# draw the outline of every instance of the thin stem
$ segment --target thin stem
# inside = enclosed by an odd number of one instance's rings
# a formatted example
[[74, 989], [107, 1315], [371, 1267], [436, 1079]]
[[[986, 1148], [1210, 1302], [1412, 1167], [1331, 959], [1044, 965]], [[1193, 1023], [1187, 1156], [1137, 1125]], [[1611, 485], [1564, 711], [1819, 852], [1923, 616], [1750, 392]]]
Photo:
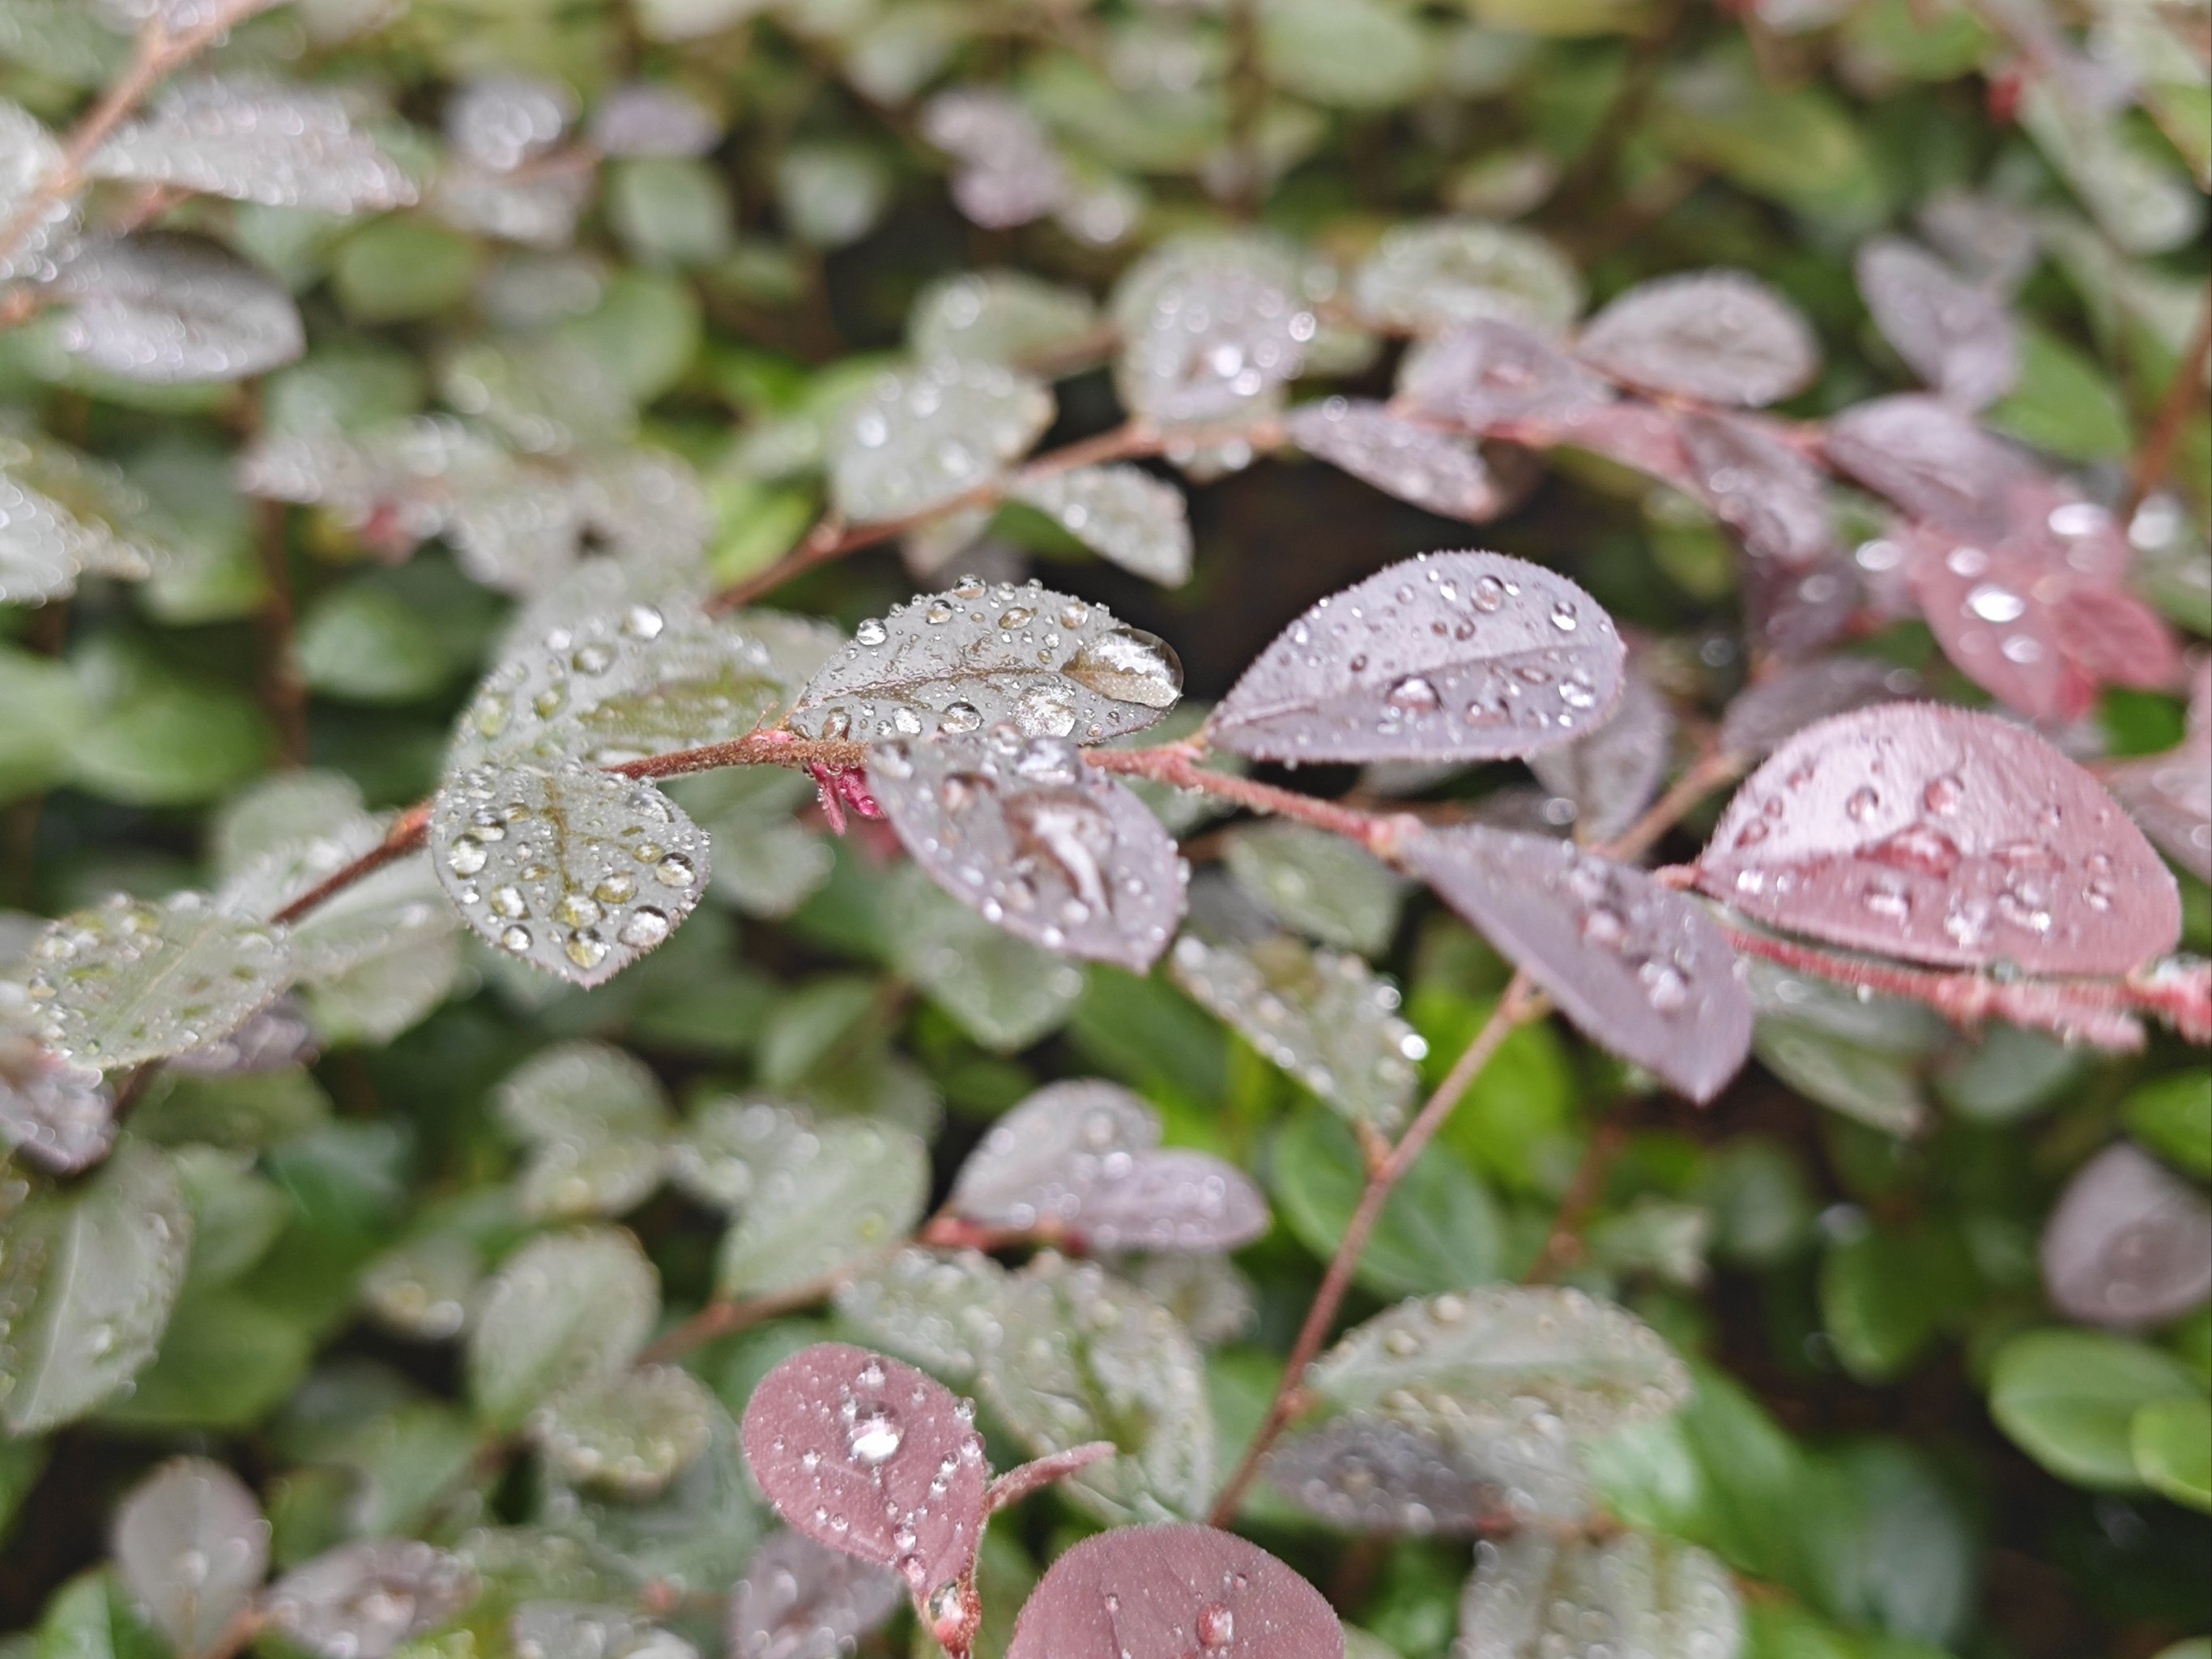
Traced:
[[747, 1300], [714, 1299], [646, 1347], [637, 1358], [639, 1365], [667, 1363], [720, 1338], [766, 1321], [814, 1305], [835, 1292], [843, 1282], [842, 1277], [832, 1277], [802, 1285], [787, 1291]]
[[1206, 750], [1199, 742], [1187, 742], [1133, 750], [1086, 750], [1084, 760], [1103, 772], [1141, 777], [1175, 787], [1205, 793], [1256, 811], [1291, 817], [1355, 842], [1386, 859], [1395, 852], [1408, 827], [1419, 825], [1409, 815], [1370, 813], [1242, 776], [1209, 770], [1200, 763]]
[[1258, 218], [1266, 187], [1260, 134], [1267, 100], [1258, 0], [1230, 0], [1227, 22], [1231, 55], [1227, 80], [1230, 123], [1229, 149], [1233, 175], [1230, 180], [1229, 205], [1239, 217], [1249, 220]]
[[1524, 976], [1516, 973], [1490, 1016], [1381, 1164], [1372, 1173], [1308, 1312], [1261, 1427], [1216, 1501], [1210, 1521], [1222, 1528], [1233, 1522], [1267, 1451], [1304, 1405], [1302, 1382], [1334, 1327], [1366, 1244], [1395, 1188], [1513, 1029], [1540, 1015], [1549, 1005]]
[[1604, 847], [1605, 855], [1624, 861], [1632, 861], [1641, 857], [1711, 792], [1735, 780], [1743, 769], [1742, 759], [1714, 745], [1707, 749], [1634, 824]]
[[2208, 291], [2205, 306], [2130, 469], [2129, 490], [2120, 515], [2124, 523], [2164, 478], [2189, 417], [2204, 398], [2208, 368], [2212, 366], [2212, 291]]
[[1628, 1139], [1628, 1127], [1616, 1117], [1595, 1129], [1559, 1206], [1539, 1255], [1524, 1277], [1524, 1283], [1542, 1283], [1580, 1257], [1581, 1231], [1602, 1191], [1606, 1176]]
[[424, 845], [432, 805], [428, 800], [405, 810], [391, 823], [383, 842], [314, 886], [276, 913], [270, 920], [278, 926], [290, 924], [376, 871]]
[[264, 645], [264, 701], [278, 734], [281, 763], [289, 769], [305, 766], [308, 757], [307, 688], [298, 665], [295, 647], [295, 610], [286, 538], [287, 507], [281, 501], [265, 501], [258, 504], [259, 549], [270, 593], [260, 617]]

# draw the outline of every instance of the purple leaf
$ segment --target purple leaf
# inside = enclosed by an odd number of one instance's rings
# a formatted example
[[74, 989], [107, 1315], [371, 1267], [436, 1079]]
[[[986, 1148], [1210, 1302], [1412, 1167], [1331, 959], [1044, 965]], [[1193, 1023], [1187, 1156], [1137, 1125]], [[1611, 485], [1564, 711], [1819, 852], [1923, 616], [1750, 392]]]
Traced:
[[973, 1221], [1026, 1231], [1046, 1227], [1065, 1231], [1097, 1250], [1223, 1250], [1239, 1247], [1266, 1231], [1270, 1217], [1258, 1186], [1236, 1167], [1202, 1152], [1158, 1149], [1161, 1127], [1153, 1109], [1129, 1091], [1107, 1081], [1079, 1079], [1053, 1084], [1032, 1095], [997, 1122], [961, 1170], [952, 1194], [956, 1212]]
[[115, 1139], [114, 1097], [98, 1067], [73, 1065], [27, 1037], [0, 1033], [0, 1149], [56, 1174], [75, 1174], [106, 1157]]
[[1282, 1443], [1264, 1465], [1268, 1480], [1306, 1510], [1348, 1531], [1468, 1535], [1509, 1530], [1533, 1521], [1581, 1522], [1589, 1510], [1589, 1490], [1563, 1435], [1538, 1423], [1497, 1434], [1443, 1434], [1379, 1417], [1354, 1413], [1331, 1419], [1317, 1430]]
[[1604, 718], [1620, 692], [1625, 649], [1610, 618], [1583, 590], [1556, 573], [1492, 552], [1435, 554], [1390, 567], [1314, 606], [1265, 650], [1218, 707], [1209, 728], [1217, 745], [1259, 758], [1297, 761], [1476, 760], [1524, 756], [1568, 741]]
[[2018, 343], [2012, 318], [2002, 301], [1987, 289], [1965, 282], [1928, 251], [1899, 238], [1881, 237], [1861, 246], [1854, 264], [1858, 287], [1879, 328], [1905, 362], [1938, 392], [1966, 410], [1981, 409], [2009, 390], [2018, 373]]
[[1092, 1537], [1067, 1552], [1049, 1570], [1020, 1614], [1006, 1659], [1342, 1659], [1345, 1644], [1340, 1624], [1325, 1600], [1306, 1580], [1257, 1547], [1235, 1535], [1194, 1524], [1122, 1528]]
[[986, 1495], [989, 1511], [994, 1514], [1101, 1461], [1117, 1455], [1119, 1449], [1112, 1441], [1089, 1442], [1025, 1462], [992, 1480]]
[[1988, 715], [1936, 705], [1896, 703], [1844, 714], [1809, 726], [1783, 744], [1731, 800], [1695, 871], [1701, 889], [1764, 922], [1850, 947], [1948, 967], [2010, 962], [2032, 973], [2098, 975], [2124, 972], [2173, 947], [2181, 927], [2178, 889], [2155, 853], [2094, 778], [2031, 732]]
[[2131, 1330], [2162, 1324], [2203, 1304], [2212, 1292], [2212, 1206], [2197, 1188], [2131, 1145], [2121, 1143], [2106, 1150], [2075, 1173], [2048, 1218], [2039, 1248], [2044, 1282], [2052, 1304], [2071, 1318], [2117, 1329]]
[[1167, 833], [1138, 798], [1118, 784], [1086, 769], [1075, 745], [1057, 738], [1024, 738], [1008, 725], [982, 735], [881, 746], [871, 757], [867, 774], [873, 793], [911, 855], [947, 891], [1010, 933], [1066, 955], [1114, 963], [1142, 974], [1163, 952], [1182, 912], [1186, 872]]
[[1475, 441], [1462, 434], [1441, 431], [1395, 416], [1385, 404], [1334, 397], [1298, 407], [1285, 422], [1291, 439], [1305, 452], [1334, 465], [1393, 496], [1440, 515], [1477, 523], [1498, 515], [1502, 501]]
[[1068, 179], [1042, 128], [1019, 100], [994, 88], [971, 87], [950, 89], [932, 98], [921, 111], [921, 133], [929, 143], [959, 161], [951, 190], [961, 214], [975, 225], [996, 228], [1026, 224], [1060, 208], [1071, 192]]
[[799, 1532], [785, 1530], [770, 1536], [757, 1552], [730, 1595], [727, 1650], [732, 1659], [843, 1659], [858, 1640], [889, 1620], [902, 1600], [897, 1574], [822, 1546]]
[[1885, 496], [1915, 519], [1930, 520], [1969, 535], [1993, 536], [2003, 533], [2010, 493], [2034, 478], [2033, 468], [2018, 450], [1980, 428], [1969, 417], [1938, 398], [1905, 393], [1860, 404], [1835, 416], [1826, 427], [1825, 448], [1830, 461], [1839, 470]]
[[1549, 994], [1572, 1021], [1598, 1044], [1648, 1069], [1695, 1101], [1708, 1101], [1736, 1073], [1749, 1050], [1753, 1012], [1725, 939], [1693, 900], [1661, 886], [1646, 874], [1552, 839], [1468, 826], [1413, 836], [1404, 846], [1405, 860], [1457, 912]]
[[1798, 568], [1817, 562], [1835, 550], [1822, 471], [1814, 463], [1778, 435], [1772, 422], [1749, 416], [1689, 410], [1680, 417], [1677, 428], [1705, 499], [1715, 513], [1741, 533], [1747, 552]]
[[401, 1539], [378, 1539], [342, 1544], [283, 1575], [268, 1590], [265, 1607], [270, 1622], [289, 1641], [323, 1659], [381, 1659], [400, 1644], [437, 1627], [459, 1613], [475, 1599], [479, 1584], [469, 1565], [459, 1557], [421, 1541]]
[[1807, 567], [1791, 567], [1775, 561], [1753, 560], [1741, 574], [1747, 630], [1765, 650], [1787, 659], [1832, 646], [1848, 634], [1865, 598], [1865, 586], [1856, 562], [1839, 548], [1833, 556]]
[[183, 1659], [218, 1649], [259, 1589], [268, 1565], [270, 1528], [252, 1492], [227, 1468], [202, 1458], [183, 1457], [166, 1462], [135, 1486], [116, 1512], [112, 1544], [118, 1570], [136, 1601]]
[[2176, 862], [2202, 880], [2212, 883], [2212, 748], [2207, 748], [2204, 732], [2195, 730], [2181, 747], [2161, 755], [2120, 763], [2104, 774], [2104, 781], [2146, 833]]
[[818, 1344], [776, 1365], [757, 1387], [744, 1415], [742, 1438], [755, 1478], [785, 1522], [815, 1541], [901, 1574], [918, 1605], [928, 1608], [950, 1585], [957, 1591], [972, 1575], [984, 1523], [988, 1468], [970, 1405], [923, 1373], [896, 1360], [844, 1344]]
[[1553, 422], [1608, 403], [1615, 396], [1611, 387], [1541, 337], [1517, 325], [1497, 319], [1469, 323], [1414, 349], [1407, 358], [1398, 380], [1401, 396], [1416, 412], [1480, 432], [1508, 422]]
[[1607, 842], [1632, 825], [1657, 792], [1669, 761], [1674, 722], [1668, 706], [1641, 673], [1632, 668], [1624, 674], [1620, 698], [1604, 723], [1574, 741], [1530, 757], [1530, 767], [1545, 788], [1575, 803], [1577, 834], [1585, 842]]
[[1762, 758], [1784, 740], [1813, 722], [1857, 709], [1912, 697], [1921, 690], [1917, 675], [1870, 657], [1834, 656], [1790, 665], [1740, 693], [1723, 712], [1720, 738], [1726, 751], [1750, 761]]
[[1771, 287], [1740, 271], [1715, 270], [1678, 275], [1640, 284], [1615, 300], [1592, 319], [1579, 338], [1578, 351], [1583, 359], [1630, 385], [1719, 404], [1761, 406], [1790, 396], [1808, 386], [1818, 367], [1818, 348], [1802, 316]]

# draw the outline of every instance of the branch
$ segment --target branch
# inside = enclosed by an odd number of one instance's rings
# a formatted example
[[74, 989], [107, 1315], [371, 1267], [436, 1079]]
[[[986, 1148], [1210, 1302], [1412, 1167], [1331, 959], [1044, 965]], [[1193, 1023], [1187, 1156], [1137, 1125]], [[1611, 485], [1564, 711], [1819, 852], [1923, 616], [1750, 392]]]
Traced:
[[2212, 291], [2207, 291], [2206, 302], [2191, 339], [2185, 347], [2147, 434], [2130, 468], [2129, 489], [2118, 516], [2124, 525], [2143, 501], [2164, 478], [2187, 421], [2203, 399], [2208, 368], [2212, 368]]
[[1267, 1451], [1304, 1406], [1303, 1379], [1334, 1327], [1364, 1247], [1393, 1191], [1512, 1030], [1545, 1012], [1550, 1004], [1517, 972], [1490, 1016], [1401, 1137], [1372, 1173], [1309, 1310], [1261, 1427], [1216, 1501], [1210, 1519], [1218, 1528], [1232, 1523]]
[[260, 617], [264, 645], [264, 699], [279, 738], [281, 763], [287, 769], [302, 768], [308, 759], [307, 688], [299, 666], [295, 647], [295, 610], [286, 534], [287, 508], [282, 501], [266, 501], [258, 503], [258, 544], [270, 594]]
[[810, 1307], [833, 1294], [843, 1284], [843, 1276], [837, 1275], [802, 1285], [781, 1292], [744, 1301], [719, 1298], [711, 1301], [646, 1347], [636, 1358], [640, 1365], [670, 1362], [721, 1337], [769, 1320]]

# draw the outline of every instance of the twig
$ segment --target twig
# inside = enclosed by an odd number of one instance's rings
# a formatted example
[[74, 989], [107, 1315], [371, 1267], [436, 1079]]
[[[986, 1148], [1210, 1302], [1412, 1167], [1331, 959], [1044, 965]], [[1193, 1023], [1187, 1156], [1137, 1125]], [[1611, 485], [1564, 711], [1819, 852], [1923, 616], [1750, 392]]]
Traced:
[[1237, 216], [1249, 221], [1258, 218], [1264, 194], [1264, 164], [1260, 140], [1267, 94], [1263, 63], [1259, 0], [1229, 0], [1228, 28], [1231, 56], [1227, 77], [1230, 126], [1229, 151], [1233, 176], [1230, 180], [1229, 205]]
[[1580, 1231], [1602, 1192], [1606, 1176], [1628, 1139], [1628, 1127], [1616, 1116], [1595, 1130], [1560, 1203], [1539, 1255], [1524, 1277], [1524, 1283], [1542, 1283], [1580, 1256]]
[[1369, 1181], [1308, 1312], [1260, 1429], [1218, 1498], [1211, 1516], [1212, 1524], [1224, 1528], [1234, 1520], [1267, 1453], [1303, 1405], [1302, 1381], [1334, 1326], [1364, 1247], [1393, 1191], [1512, 1030], [1544, 1012], [1549, 1002], [1517, 973], [1487, 1019]]
[[1624, 861], [1635, 861], [1666, 835], [1687, 812], [1712, 791], [1735, 780], [1743, 769], [1742, 758], [1723, 750], [1717, 744], [1708, 747], [1635, 823], [1604, 847], [1605, 855]]
[[1257, 811], [1291, 817], [1349, 839], [1384, 858], [1392, 856], [1409, 828], [1419, 824], [1410, 815], [1370, 813], [1238, 775], [1207, 770], [1200, 763], [1206, 751], [1200, 744], [1188, 742], [1133, 750], [1085, 750], [1083, 758], [1097, 769], [1109, 773], [1139, 776], [1177, 788], [1199, 791]]
[[425, 800], [399, 814], [388, 827], [384, 841], [377, 847], [337, 872], [274, 914], [272, 923], [289, 925], [378, 870], [424, 845], [432, 804]]
[[843, 1280], [838, 1276], [811, 1282], [781, 1292], [744, 1301], [716, 1298], [647, 1346], [638, 1357], [638, 1364], [660, 1364], [673, 1360], [721, 1337], [775, 1317], [811, 1306], [835, 1292]]
[[2208, 291], [2205, 306], [2130, 469], [2129, 489], [2120, 516], [2124, 524], [2164, 477], [2190, 416], [2204, 402], [2208, 367], [2212, 367], [2212, 291]]
[[295, 649], [295, 611], [286, 535], [287, 507], [282, 501], [264, 501], [258, 504], [258, 544], [270, 594], [260, 615], [264, 651], [264, 698], [278, 735], [282, 766], [295, 769], [305, 765], [308, 757], [307, 689], [298, 665]]

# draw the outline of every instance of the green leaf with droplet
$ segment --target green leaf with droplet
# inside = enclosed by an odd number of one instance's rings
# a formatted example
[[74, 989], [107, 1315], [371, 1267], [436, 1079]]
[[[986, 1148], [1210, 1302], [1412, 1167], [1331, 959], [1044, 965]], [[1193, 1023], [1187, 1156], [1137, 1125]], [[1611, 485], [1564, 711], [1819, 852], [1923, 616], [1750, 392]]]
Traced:
[[918, 867], [906, 864], [894, 875], [879, 916], [893, 967], [981, 1046], [1003, 1054], [1027, 1048], [1065, 1023], [1083, 995], [1085, 969], [999, 928], [945, 893]]
[[1279, 820], [1267, 820], [1238, 829], [1229, 836], [1224, 859], [1238, 883], [1286, 927], [1326, 945], [1372, 957], [1378, 955], [1390, 944], [1407, 886], [1405, 880], [1363, 848], [1340, 836], [1311, 826]]
[[726, 1296], [750, 1297], [770, 1294], [835, 1277], [906, 1238], [927, 1206], [929, 1184], [928, 1152], [920, 1138], [906, 1131], [865, 1121], [829, 1119], [818, 1123], [755, 1189], [721, 1248], [716, 1273], [717, 1289]]
[[517, 1193], [526, 1214], [560, 1218], [618, 1214], [641, 1202], [658, 1184], [667, 1159], [664, 1139], [672, 1124], [659, 1081], [642, 1062], [609, 1044], [580, 1041], [544, 1049], [504, 1080], [495, 1093], [495, 1107], [507, 1128], [533, 1147]]
[[657, 1365], [635, 1368], [556, 1395], [533, 1420], [532, 1433], [562, 1479], [632, 1500], [652, 1497], [706, 1449], [720, 1407], [704, 1384], [678, 1367]]
[[539, 1237], [520, 1248], [485, 1287], [465, 1355], [470, 1395], [480, 1413], [496, 1427], [517, 1427], [533, 1408], [563, 1388], [611, 1375], [626, 1364], [642, 1346], [659, 1314], [658, 1275], [633, 1237], [624, 1230], [598, 1226]]
[[[1432, 1146], [1417, 1158], [1386, 1204], [1354, 1271], [1357, 1283], [1380, 1296], [1419, 1295], [1480, 1285], [1501, 1276], [1505, 1244], [1502, 1219], [1489, 1193], [1452, 1152]], [[1340, 1120], [1310, 1109], [1282, 1128], [1269, 1150], [1270, 1186], [1287, 1224], [1310, 1250], [1323, 1261], [1332, 1258], [1364, 1189], [1364, 1165], [1358, 1142]]]

